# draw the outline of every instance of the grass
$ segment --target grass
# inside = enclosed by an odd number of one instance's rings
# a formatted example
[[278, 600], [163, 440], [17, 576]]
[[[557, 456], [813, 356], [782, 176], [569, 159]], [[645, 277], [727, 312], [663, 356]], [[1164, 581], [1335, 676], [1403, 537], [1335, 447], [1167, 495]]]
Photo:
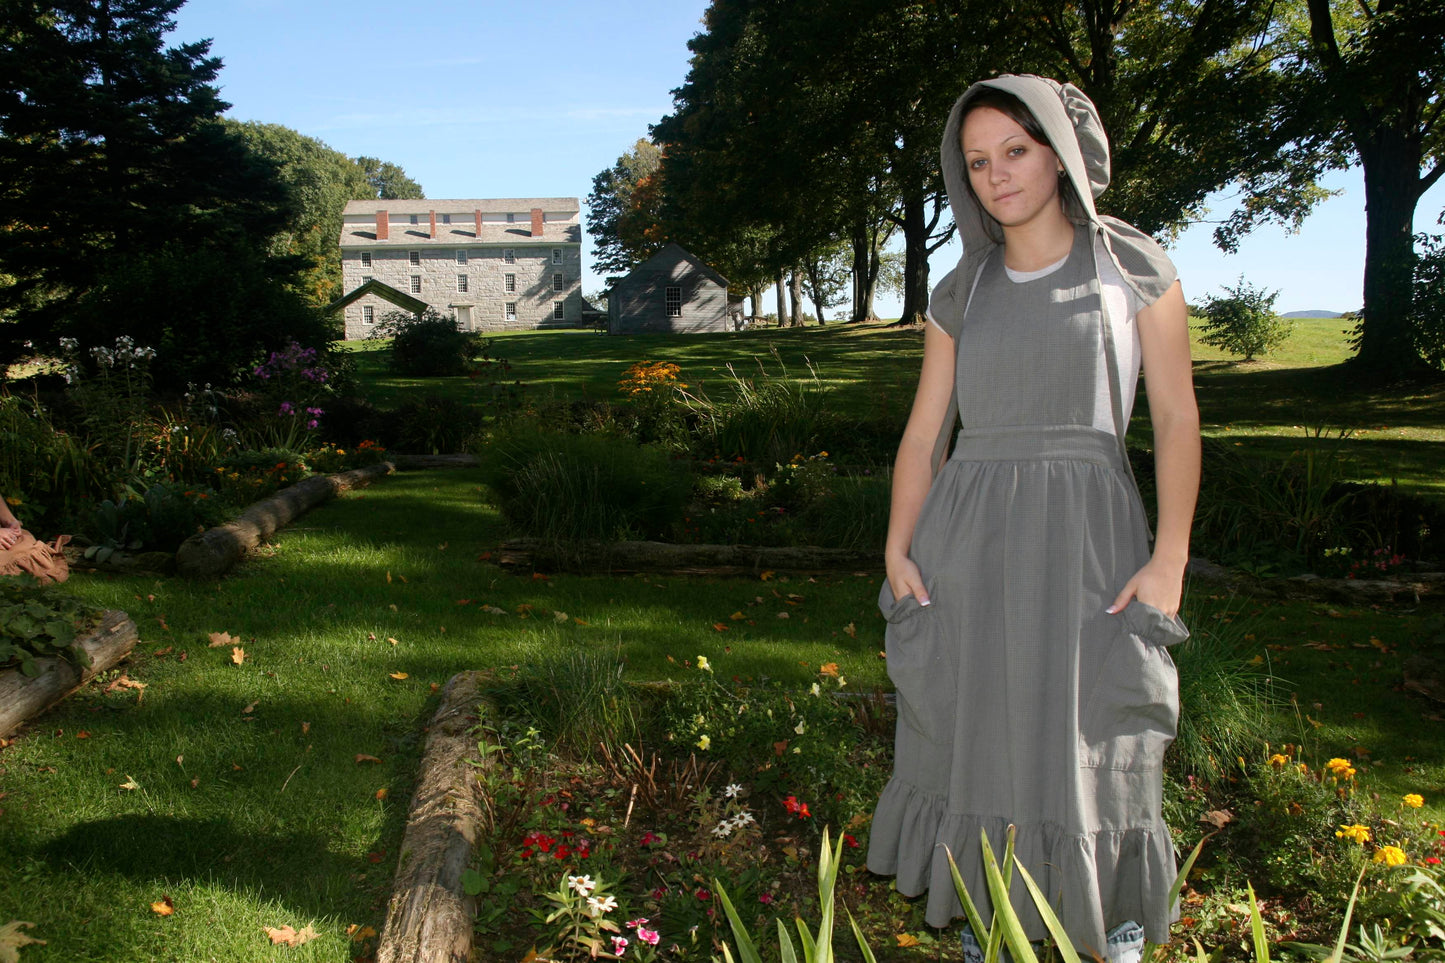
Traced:
[[[1309, 429], [1349, 429], [1350, 480], [1391, 483], [1416, 491], [1445, 494], [1445, 397], [1445, 383], [1384, 389], [1355, 386], [1342, 364], [1352, 353], [1341, 321], [1301, 319], [1284, 345], [1266, 358], [1246, 364], [1204, 344], [1194, 343], [1194, 372], [1204, 434], [1231, 440], [1247, 450], [1281, 458], [1300, 447]], [[685, 383], [722, 395], [729, 364], [745, 375], [756, 371], [759, 358], [771, 369], [770, 349], [776, 349], [790, 373], [803, 378], [810, 361], [840, 414], [895, 423], [900, 434], [911, 404], [922, 352], [922, 331], [874, 325], [832, 324], [824, 327], [759, 329], [739, 334], [606, 336], [581, 331], [504, 333], [496, 337], [492, 353], [512, 362], [511, 376], [525, 383], [530, 400], [621, 400], [616, 385], [625, 370], [640, 359], [678, 363]], [[407, 379], [386, 373], [377, 343], [362, 342], [347, 345], [357, 358], [359, 374], [375, 404], [397, 406], [421, 390], [471, 400], [474, 390], [467, 378]], [[1141, 392], [1130, 432], [1137, 443], [1147, 444], [1151, 435], [1146, 394]]]

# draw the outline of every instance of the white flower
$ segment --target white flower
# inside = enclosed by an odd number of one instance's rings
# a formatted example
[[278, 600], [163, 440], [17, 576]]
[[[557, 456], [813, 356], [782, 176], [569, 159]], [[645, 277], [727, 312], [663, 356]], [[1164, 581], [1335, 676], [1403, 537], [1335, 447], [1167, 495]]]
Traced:
[[596, 917], [600, 916], [617, 908], [617, 902], [613, 896], [608, 895], [604, 897], [590, 896], [587, 897], [587, 904], [588, 910], [591, 916]]
[[697, 658], [697, 669], [711, 672], [712, 669], [706, 656], [699, 655]]
[[700, 714], [695, 716], [694, 723], [699, 726], [706, 725], [706, 717]]
[[819, 683], [815, 682], [811, 686], [810, 693], [812, 696], [817, 697], [821, 695], [821, 689]]
[[840, 674], [837, 678], [837, 684], [839, 688], [845, 687], [847, 683], [845, 677]]
[[800, 720], [796, 727], [794, 728], [794, 732], [800, 735], [804, 734], [806, 728], [804, 720]]
[[589, 875], [583, 875], [581, 876], [567, 876], [567, 883], [568, 887], [582, 896], [588, 896], [595, 888], [596, 884]]
[[728, 798], [733, 798], [737, 797], [743, 788], [740, 784], [729, 783], [724, 790], [724, 796]]
[[711, 835], [716, 838], [725, 838], [730, 835], [735, 827], [730, 820], [721, 822], [711, 830]]

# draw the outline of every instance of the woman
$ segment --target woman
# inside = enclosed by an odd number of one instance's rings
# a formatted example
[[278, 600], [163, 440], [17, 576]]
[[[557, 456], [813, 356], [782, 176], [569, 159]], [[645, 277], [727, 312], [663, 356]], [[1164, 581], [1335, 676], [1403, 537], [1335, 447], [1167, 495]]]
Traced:
[[[874, 873], [895, 874], [901, 894], [928, 892], [927, 920], [940, 928], [963, 913], [951, 883], [945, 850], [951, 851], [986, 922], [992, 915], [981, 863], [981, 830], [1001, 852], [1008, 825], [1017, 826], [1016, 852], [1049, 899], [1079, 951], [1117, 961], [1136, 959], [1144, 938], [1163, 943], [1173, 914], [1166, 897], [1176, 870], [1171, 837], [1162, 819], [1162, 754], [1176, 732], [1178, 678], [1165, 647], [1189, 635], [1177, 616], [1199, 473], [1198, 417], [1191, 381], [1186, 305], [1172, 265], [1157, 244], [1128, 224], [1096, 214], [1093, 202], [1109, 183], [1108, 146], [1094, 105], [1076, 88], [1037, 77], [1005, 75], [971, 86], [953, 107], [942, 142], [942, 167], [965, 253], [932, 294], [919, 390], [897, 455], [881, 608], [888, 621], [887, 662], [899, 698], [894, 772], [875, 812], [867, 864]], [[1122, 444], [1142, 358], [1157, 456], [1158, 530], [1154, 545]], [[1013, 900], [1031, 940], [1048, 934], [1018, 885]], [[951, 458], [943, 458], [958, 412], [962, 423]], [[964, 929], [965, 956], [982, 959], [971, 933]]]

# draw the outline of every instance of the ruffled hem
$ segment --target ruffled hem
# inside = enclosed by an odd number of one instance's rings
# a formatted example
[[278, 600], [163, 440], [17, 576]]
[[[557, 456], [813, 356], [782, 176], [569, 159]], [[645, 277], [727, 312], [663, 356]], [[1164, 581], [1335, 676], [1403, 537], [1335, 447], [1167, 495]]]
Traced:
[[[1103, 956], [1106, 930], [1129, 919], [1141, 924], [1150, 943], [1167, 943], [1170, 923], [1178, 918], [1177, 909], [1165, 904], [1177, 870], [1171, 836], [1161, 817], [1153, 826], [1070, 834], [1049, 822], [1017, 823], [1015, 853], [1039, 886], [1080, 951]], [[993, 916], [982, 859], [981, 831], [986, 830], [996, 856], [1002, 858], [1010, 819], [949, 812], [946, 798], [924, 791], [894, 778], [883, 791], [872, 825], [867, 865], [873, 873], [897, 876], [896, 887], [905, 897], [928, 893], [925, 917], [929, 925], [942, 929], [964, 913], [953, 886], [946, 853], [951, 851], [968, 892], [987, 923]], [[1009, 895], [1030, 940], [1043, 939], [1049, 935], [1021, 880], [1015, 878]]]

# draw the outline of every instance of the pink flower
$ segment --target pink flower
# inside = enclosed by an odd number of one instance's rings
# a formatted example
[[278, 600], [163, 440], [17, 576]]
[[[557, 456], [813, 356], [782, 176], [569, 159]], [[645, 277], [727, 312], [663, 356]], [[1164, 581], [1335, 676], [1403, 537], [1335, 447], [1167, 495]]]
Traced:
[[650, 894], [652, 899], [659, 902], [666, 897], [668, 892], [665, 887], [657, 887]]
[[649, 829], [641, 838], [638, 845], [641, 846], [647, 846], [661, 841], [660, 837], [651, 831]]
[[626, 928], [637, 929], [646, 925], [650, 921], [646, 918], [639, 918], [625, 923]]
[[765, 904], [770, 904], [774, 902], [775, 897], [769, 892], [764, 892], [759, 895], [759, 901]]
[[636, 935], [639, 940], [653, 946], [657, 945], [660, 939], [660, 935], [657, 931], [651, 930], [641, 927], [636, 930]]
[[615, 935], [612, 939], [614, 955], [620, 957], [624, 955], [626, 948], [630, 942], [627, 938]]

